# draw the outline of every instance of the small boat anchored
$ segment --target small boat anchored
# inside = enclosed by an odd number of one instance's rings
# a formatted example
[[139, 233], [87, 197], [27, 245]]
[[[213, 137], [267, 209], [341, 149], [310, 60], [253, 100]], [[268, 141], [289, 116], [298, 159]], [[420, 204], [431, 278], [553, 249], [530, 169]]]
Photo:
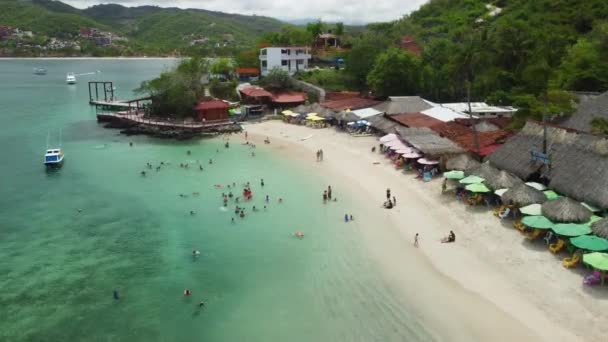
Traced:
[[47, 73], [47, 69], [46, 69], [42, 67], [37, 67], [35, 68], [34, 69], [34, 74], [37, 75], [46, 75]]
[[74, 73], [70, 72], [71, 73], [67, 73], [66, 78], [66, 83], [69, 84], [75, 84], [76, 82], [76, 75]]
[[[49, 148], [49, 142], [50, 134], [47, 134], [47, 145], [46, 152], [44, 156], [44, 165], [48, 168], [57, 168], [62, 166], [64, 159], [64, 153], [61, 147]], [[61, 140], [61, 132], [60, 134], [60, 142]]]
[[47, 149], [47, 150], [44, 157], [44, 163], [47, 167], [51, 168], [52, 167], [59, 167], [62, 165], [64, 158], [64, 154], [61, 148], [53, 148], [51, 149]]

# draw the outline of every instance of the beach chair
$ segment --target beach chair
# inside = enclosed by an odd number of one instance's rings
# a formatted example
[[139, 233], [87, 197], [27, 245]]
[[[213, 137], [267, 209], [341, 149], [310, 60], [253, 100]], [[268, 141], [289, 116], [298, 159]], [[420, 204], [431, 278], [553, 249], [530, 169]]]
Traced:
[[518, 230], [522, 233], [524, 233], [526, 226], [520, 221], [515, 221], [513, 225], [514, 225], [514, 228]]
[[506, 205], [504, 205], [496, 207], [493, 211], [494, 216], [498, 217], [501, 212], [506, 208]]
[[581, 258], [581, 254], [580, 253], [576, 253], [571, 256], [572, 257], [567, 257], [563, 259], [562, 263], [565, 268], [573, 268], [577, 266], [580, 262]]
[[549, 250], [553, 253], [555, 254], [562, 250], [565, 246], [565, 241], [562, 239], [558, 239], [555, 243], [551, 243], [549, 246]]
[[544, 235], [545, 232], [542, 230], [538, 229], [534, 229], [531, 233], [527, 233], [525, 234], [525, 238], [529, 240], [535, 240], [543, 235]]

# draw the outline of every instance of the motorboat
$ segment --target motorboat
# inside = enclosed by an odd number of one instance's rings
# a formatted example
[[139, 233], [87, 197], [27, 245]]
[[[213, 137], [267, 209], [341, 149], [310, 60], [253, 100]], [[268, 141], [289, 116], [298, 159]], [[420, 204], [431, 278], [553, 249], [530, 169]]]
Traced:
[[62, 165], [64, 158], [64, 154], [61, 148], [50, 148], [52, 149], [47, 149], [44, 158], [44, 164], [48, 167], [59, 167]]
[[71, 73], [67, 73], [66, 78], [67, 85], [68, 84], [75, 84], [76, 82], [76, 77], [74, 73], [70, 72]]
[[34, 68], [34, 74], [39, 75], [46, 75], [47, 73], [47, 69], [41, 67], [38, 67]]

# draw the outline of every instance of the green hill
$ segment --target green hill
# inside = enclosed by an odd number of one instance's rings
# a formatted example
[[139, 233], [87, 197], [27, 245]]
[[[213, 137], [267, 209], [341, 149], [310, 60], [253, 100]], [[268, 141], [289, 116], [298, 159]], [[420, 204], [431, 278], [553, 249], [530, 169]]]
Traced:
[[80, 10], [60, 2], [51, 0], [0, 0], [0, 25], [12, 26], [51, 36], [62, 37], [77, 34], [80, 27], [95, 27], [126, 36], [130, 41], [130, 45], [144, 48], [153, 48], [157, 51], [168, 51], [188, 48], [193, 40], [199, 40], [207, 49], [221, 48], [238, 49], [253, 46], [258, 37], [265, 32], [279, 31], [285, 24], [275, 19], [257, 16], [248, 16], [193, 9], [163, 8], [151, 6], [129, 7], [113, 4], [97, 5], [84, 10]]

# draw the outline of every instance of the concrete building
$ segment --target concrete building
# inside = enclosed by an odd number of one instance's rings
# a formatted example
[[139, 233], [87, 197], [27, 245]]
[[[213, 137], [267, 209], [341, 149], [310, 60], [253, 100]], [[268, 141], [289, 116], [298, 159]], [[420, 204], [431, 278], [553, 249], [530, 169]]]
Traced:
[[306, 47], [268, 47], [260, 50], [260, 55], [259, 55], [261, 75], [266, 76], [271, 69], [278, 68], [288, 72], [291, 76], [292, 75], [301, 70], [306, 70], [308, 67], [308, 63], [311, 58], [310, 52], [310, 48]]

